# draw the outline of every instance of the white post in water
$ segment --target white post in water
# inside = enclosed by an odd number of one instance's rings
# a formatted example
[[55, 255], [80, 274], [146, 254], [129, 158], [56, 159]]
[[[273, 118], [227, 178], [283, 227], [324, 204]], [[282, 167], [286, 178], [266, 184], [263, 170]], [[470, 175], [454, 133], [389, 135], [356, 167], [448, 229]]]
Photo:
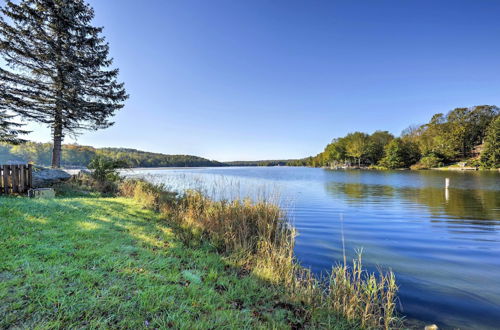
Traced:
[[445, 199], [447, 203], [449, 199], [449, 192], [448, 187], [449, 189], [449, 183], [450, 179], [449, 178], [445, 178]]

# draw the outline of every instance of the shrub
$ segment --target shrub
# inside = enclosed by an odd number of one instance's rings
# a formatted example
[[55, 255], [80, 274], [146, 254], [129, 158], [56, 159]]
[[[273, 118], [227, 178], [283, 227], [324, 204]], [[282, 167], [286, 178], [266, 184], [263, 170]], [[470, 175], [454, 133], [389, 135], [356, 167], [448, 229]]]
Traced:
[[468, 161], [467, 159], [466, 166], [480, 168], [478, 167], [482, 167], [483, 164], [482, 164], [480, 159], [469, 159]]
[[165, 208], [172, 203], [177, 203], [178, 197], [178, 193], [167, 191], [163, 185], [158, 185], [139, 179], [127, 179], [120, 183], [118, 190], [121, 196], [133, 198], [146, 208], [152, 209], [158, 211], [160, 211], [162, 207]]
[[100, 182], [104, 182], [108, 181], [113, 182], [119, 181], [120, 177], [117, 171], [117, 169], [127, 166], [124, 162], [120, 161], [116, 161], [102, 156], [95, 156], [88, 165], [88, 168], [92, 170], [92, 176], [96, 181]]
[[108, 158], [100, 156], [95, 156], [90, 162], [88, 167], [92, 172], [81, 172], [76, 176], [74, 176], [68, 186], [72, 189], [79, 190], [95, 191], [106, 194], [115, 194], [118, 190], [118, 182], [122, 179], [116, 169], [126, 167], [124, 162], [112, 160]]
[[434, 155], [427, 155], [429, 156], [422, 157], [419, 162], [411, 166], [411, 169], [416, 170], [428, 169], [438, 167], [442, 164], [442, 159]]
[[[52, 185], [58, 196], [87, 196], [111, 195], [111, 196], [116, 194], [118, 186], [117, 181], [110, 181], [106, 180], [102, 181], [96, 180], [92, 174], [84, 171], [72, 176], [69, 180]], [[118, 176], [116, 180], [122, 180]]]

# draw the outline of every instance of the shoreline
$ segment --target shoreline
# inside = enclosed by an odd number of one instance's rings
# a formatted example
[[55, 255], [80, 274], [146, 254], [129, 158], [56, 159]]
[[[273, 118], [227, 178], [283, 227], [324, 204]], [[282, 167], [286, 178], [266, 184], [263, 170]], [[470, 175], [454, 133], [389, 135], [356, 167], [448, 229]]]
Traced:
[[[221, 167], [217, 166], [213, 167], [209, 166], [201, 166], [197, 167], [139, 167], [118, 169], [119, 173], [124, 173], [136, 171], [144, 171], [179, 170], [202, 169], [216, 169], [239, 168], [243, 169], [246, 168], [274, 168], [278, 167], [283, 168], [314, 168], [333, 171], [352, 171], [356, 170], [363, 171], [377, 171], [381, 172], [408, 171], [416, 172], [423, 171], [436, 171], [447, 172], [445, 171], [471, 173], [476, 172], [500, 172], [500, 168], [496, 169], [485, 169], [471, 168], [447, 167], [423, 169], [400, 168], [398, 169], [388, 169], [364, 167], [358, 168], [359, 167], [345, 168], [332, 168], [324, 166], [323, 167], [301, 166], [227, 166]], [[81, 173], [90, 172], [90, 170], [86, 168], [74, 169], [76, 168], [63, 168], [62, 166], [61, 170], [73, 176], [77, 176]]]

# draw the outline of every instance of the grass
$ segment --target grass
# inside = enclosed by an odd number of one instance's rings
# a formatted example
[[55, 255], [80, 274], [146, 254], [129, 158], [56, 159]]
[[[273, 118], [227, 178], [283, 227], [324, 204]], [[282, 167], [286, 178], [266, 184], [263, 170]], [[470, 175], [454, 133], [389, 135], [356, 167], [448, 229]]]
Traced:
[[[119, 186], [113, 181], [98, 193], [91, 177], [79, 177], [56, 187], [60, 197], [52, 200], [17, 198], [0, 198], [0, 300], [0, 328], [172, 328], [198, 329], [221, 328], [262, 328], [297, 329], [304, 328], [363, 329], [400, 327], [402, 322], [394, 313], [397, 288], [392, 272], [371, 274], [363, 270], [360, 256], [350, 267], [344, 259], [344, 264], [333, 267], [328, 277], [319, 279], [300, 266], [293, 256], [295, 233], [282, 209], [268, 200], [216, 200], [197, 190], [179, 194], [142, 180], [123, 180]], [[106, 197], [118, 188], [122, 197]]]
[[400, 326], [402, 321], [395, 313], [397, 287], [393, 272], [368, 273], [362, 269], [361, 254], [350, 267], [345, 259], [342, 265], [334, 266], [326, 280], [314, 277], [308, 270], [301, 267], [294, 257], [295, 229], [291, 227], [286, 215], [277, 204], [265, 199], [253, 200], [230, 200], [210, 199], [205, 193], [198, 191], [188, 191], [179, 195], [166, 189], [161, 185], [156, 185], [142, 180], [132, 179], [124, 181], [120, 188], [122, 194], [138, 201], [144, 206], [160, 212], [175, 226], [177, 235], [187, 246], [208, 242], [220, 252], [241, 267], [269, 282], [282, 287], [290, 300], [306, 306], [307, 311], [317, 311], [300, 324], [319, 322], [325, 324], [335, 323], [335, 315], [339, 315], [343, 318], [362, 328], [383, 328], [387, 329]]
[[307, 309], [308, 303], [293, 298], [286, 288], [266, 280], [238, 264], [234, 259], [221, 255], [213, 245], [202, 242], [194, 247], [185, 246], [161, 213], [143, 207], [141, 203], [128, 198], [109, 198], [86, 196], [43, 200], [20, 198], [0, 198], [0, 328], [164, 328], [171, 327], [189, 329], [230, 328], [293, 328], [310, 327], [343, 329], [357, 327], [357, 323], [350, 322], [323, 309]]

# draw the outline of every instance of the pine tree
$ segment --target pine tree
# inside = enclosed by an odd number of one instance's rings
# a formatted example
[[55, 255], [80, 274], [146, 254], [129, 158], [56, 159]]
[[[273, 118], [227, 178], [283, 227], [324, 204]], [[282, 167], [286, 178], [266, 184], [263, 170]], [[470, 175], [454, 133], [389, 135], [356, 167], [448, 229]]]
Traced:
[[113, 123], [108, 120], [115, 112], [123, 107], [123, 103], [127, 98], [123, 83], [117, 82], [118, 69], [110, 68], [112, 60], [109, 56], [109, 46], [101, 35], [103, 28], [91, 26], [91, 22], [94, 17], [93, 9], [82, 0], [23, 0], [18, 4], [8, 0], [0, 11], [0, 53], [7, 64], [6, 68], [0, 67], [0, 84], [5, 85], [0, 91], [0, 100], [6, 104], [7, 109], [26, 118], [47, 124], [51, 127], [53, 138], [52, 167], [60, 167], [61, 145], [65, 134], [71, 133], [75, 134], [84, 129], [95, 130], [110, 127]]
[[24, 125], [17, 122], [11, 121], [15, 116], [7, 114], [5, 110], [2, 110], [0, 105], [0, 142], [5, 142], [11, 144], [20, 144], [26, 141], [20, 138], [19, 139], [19, 135], [27, 134], [28, 132], [20, 128]]

